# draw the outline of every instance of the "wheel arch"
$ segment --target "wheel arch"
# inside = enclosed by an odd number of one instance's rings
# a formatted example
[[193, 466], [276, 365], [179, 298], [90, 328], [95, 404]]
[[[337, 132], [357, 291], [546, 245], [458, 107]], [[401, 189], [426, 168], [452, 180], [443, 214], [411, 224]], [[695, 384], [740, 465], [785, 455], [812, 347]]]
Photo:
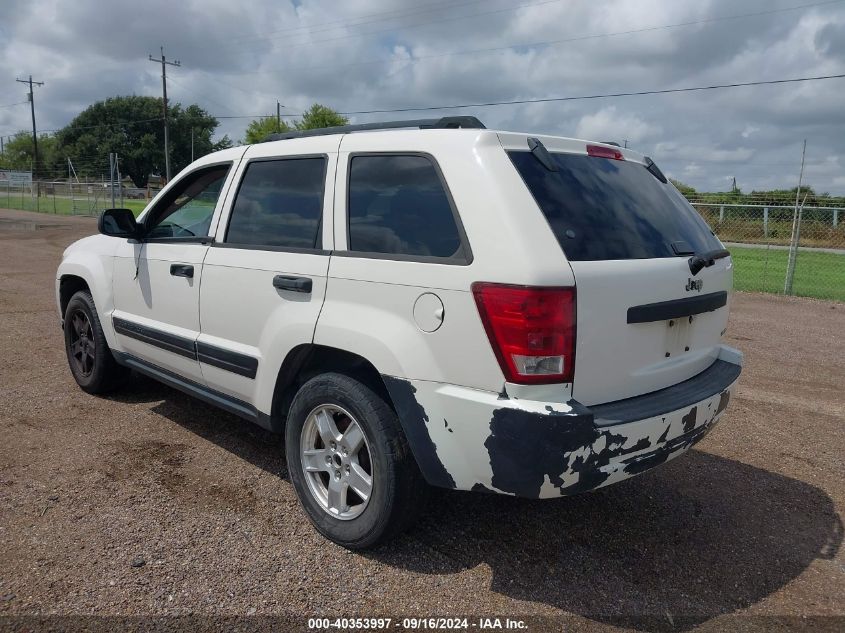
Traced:
[[360, 355], [343, 349], [310, 343], [299, 345], [288, 354], [278, 374], [272, 407], [273, 427], [283, 432], [288, 410], [299, 387], [312, 377], [325, 372], [341, 373], [358, 380], [378, 394], [395, 412], [412, 454], [426, 481], [432, 485], [448, 488], [456, 488], [455, 481], [437, 455], [437, 450], [428, 430], [428, 416], [416, 397], [416, 390], [409, 381], [382, 374], [371, 361]]
[[75, 273], [63, 274], [59, 279], [59, 297], [58, 295], [60, 314], [63, 319], [71, 298], [78, 292], [84, 290], [91, 292], [90, 286], [87, 280], [83, 277]]
[[[110, 317], [113, 309], [111, 257], [107, 254], [100, 253], [93, 247], [89, 250], [75, 248], [66, 254], [57, 271], [56, 278], [56, 295], [57, 307], [60, 312], [60, 319], [64, 320], [64, 312], [71, 297], [80, 290], [87, 289], [91, 294], [109, 346], [114, 349], [116, 343]], [[94, 238], [86, 238], [77, 244], [87, 243], [95, 245]]]
[[365, 384], [393, 407], [393, 403], [380, 373], [370, 361], [362, 356], [343, 349], [310, 343], [297, 346], [290, 351], [282, 363], [278, 373], [273, 394], [271, 415], [282, 428], [291, 403], [298, 389], [311, 378], [321, 373], [332, 372], [340, 373], [356, 379]]

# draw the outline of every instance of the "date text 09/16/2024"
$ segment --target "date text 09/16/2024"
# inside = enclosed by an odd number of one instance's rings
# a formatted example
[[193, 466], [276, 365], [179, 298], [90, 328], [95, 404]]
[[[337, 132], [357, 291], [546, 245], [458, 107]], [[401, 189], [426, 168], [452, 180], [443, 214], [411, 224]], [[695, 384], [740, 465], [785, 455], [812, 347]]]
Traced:
[[472, 618], [462, 617], [417, 617], [397, 619], [377, 617], [378, 618], [308, 618], [308, 629], [313, 631], [350, 630], [373, 630], [398, 628], [403, 630], [527, 630], [528, 626], [524, 620], [509, 618], [487, 617]]

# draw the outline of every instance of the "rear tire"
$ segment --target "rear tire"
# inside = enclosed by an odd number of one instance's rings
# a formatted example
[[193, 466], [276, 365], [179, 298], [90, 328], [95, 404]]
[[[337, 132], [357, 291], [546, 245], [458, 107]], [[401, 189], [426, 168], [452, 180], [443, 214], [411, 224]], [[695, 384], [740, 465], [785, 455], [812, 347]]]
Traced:
[[68, 303], [64, 317], [64, 331], [66, 354], [71, 371], [78, 385], [85, 391], [92, 394], [105, 394], [120, 386], [129, 374], [129, 370], [116, 362], [107, 343], [92, 296], [88, 290], [75, 292]]
[[328, 373], [316, 376], [304, 384], [296, 394], [287, 417], [285, 448], [289, 475], [301, 504], [317, 530], [327, 538], [348, 549], [364, 549], [372, 547], [396, 535], [414, 523], [424, 508], [428, 490], [394, 412], [388, 403], [363, 383], [342, 374]]

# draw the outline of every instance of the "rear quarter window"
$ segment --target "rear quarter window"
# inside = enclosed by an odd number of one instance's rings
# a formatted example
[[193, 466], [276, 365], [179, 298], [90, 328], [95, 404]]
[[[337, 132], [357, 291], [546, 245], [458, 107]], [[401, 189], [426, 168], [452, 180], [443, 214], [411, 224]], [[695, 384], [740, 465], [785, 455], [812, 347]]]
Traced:
[[349, 251], [406, 257], [453, 259], [463, 257], [461, 234], [447, 190], [432, 160], [428, 156], [410, 154], [370, 155], [354, 155], [351, 159], [349, 175], [348, 210]]
[[619, 260], [676, 257], [672, 243], [683, 243], [686, 248], [699, 252], [717, 249], [720, 245], [704, 221], [670, 183], [661, 183], [640, 163], [574, 154], [552, 153], [552, 159], [558, 167], [557, 171], [549, 171], [529, 151], [509, 151], [508, 155], [543, 213], [568, 259], [574, 261]]

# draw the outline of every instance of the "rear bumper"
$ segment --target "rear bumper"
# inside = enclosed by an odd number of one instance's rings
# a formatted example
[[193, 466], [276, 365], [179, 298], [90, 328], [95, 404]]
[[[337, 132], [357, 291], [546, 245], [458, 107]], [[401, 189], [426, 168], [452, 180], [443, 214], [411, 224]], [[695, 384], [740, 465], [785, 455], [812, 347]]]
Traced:
[[573, 400], [565, 404], [509, 399], [494, 393], [441, 384], [384, 377], [411, 446], [426, 479], [434, 485], [465, 490], [482, 490], [532, 498], [549, 498], [589, 491], [633, 476], [679, 456], [704, 437], [719, 420], [732, 395], [741, 370], [742, 354], [733, 348], [723, 347], [716, 361], [704, 372], [675, 386], [638, 397], [588, 408]]

